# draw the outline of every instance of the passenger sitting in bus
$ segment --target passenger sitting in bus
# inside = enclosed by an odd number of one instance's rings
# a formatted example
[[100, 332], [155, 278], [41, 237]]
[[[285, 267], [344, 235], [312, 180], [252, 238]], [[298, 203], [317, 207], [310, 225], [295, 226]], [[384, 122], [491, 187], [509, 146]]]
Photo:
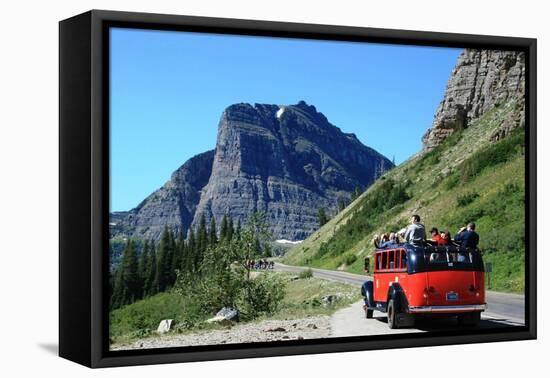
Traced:
[[454, 240], [461, 243], [461, 246], [465, 248], [477, 248], [479, 241], [479, 235], [475, 231], [475, 223], [471, 222], [466, 227], [462, 227], [455, 236]]
[[431, 262], [429, 263], [436, 262], [446, 262], [446, 257], [444, 254], [440, 253], [431, 253], [429, 261]]
[[457, 262], [467, 262], [468, 259], [465, 253], [461, 252], [458, 253]]
[[372, 242], [375, 248], [378, 249], [380, 248], [380, 236], [376, 234], [375, 234], [373, 238]]
[[389, 240], [380, 244], [380, 248], [389, 248], [397, 246], [399, 243], [398, 237], [396, 233], [392, 232], [389, 236]]
[[431, 240], [436, 242], [437, 245], [445, 245], [445, 242], [440, 234], [438, 229], [435, 227], [433, 227], [430, 232], [431, 232]]
[[424, 242], [426, 238], [426, 234], [424, 225], [420, 223], [420, 216], [415, 214], [411, 218], [411, 224], [407, 228], [405, 232], [404, 238], [407, 243], [416, 244], [420, 244]]
[[440, 232], [441, 239], [443, 243], [442, 245], [449, 245], [450, 243], [449, 233], [448, 230], [447, 230]]

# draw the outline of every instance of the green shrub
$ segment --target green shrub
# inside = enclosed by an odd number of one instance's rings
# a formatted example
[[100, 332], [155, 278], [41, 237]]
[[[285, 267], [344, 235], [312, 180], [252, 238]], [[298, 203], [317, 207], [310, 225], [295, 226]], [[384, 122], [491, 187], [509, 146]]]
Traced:
[[471, 192], [463, 195], [459, 195], [457, 198], [457, 206], [460, 207], [464, 207], [468, 205], [480, 196], [475, 192]]
[[450, 175], [449, 175], [444, 182], [444, 188], [448, 190], [454, 189], [459, 183], [460, 181], [460, 177], [458, 174], [454, 173]]
[[241, 320], [250, 320], [258, 317], [262, 315], [268, 315], [274, 313], [278, 308], [285, 294], [285, 283], [280, 275], [270, 273], [263, 273], [256, 279], [245, 281], [243, 288], [237, 301], [236, 306], [239, 310]]
[[329, 250], [328, 246], [326, 242], [321, 243], [321, 244], [317, 253], [316, 256], [320, 258], [328, 254]]
[[346, 253], [343, 257], [342, 262], [346, 265], [352, 265], [357, 259], [357, 255], [356, 255], [353, 253]]
[[309, 268], [300, 272], [299, 276], [297, 276], [301, 279], [305, 279], [313, 277], [313, 272], [311, 268]]

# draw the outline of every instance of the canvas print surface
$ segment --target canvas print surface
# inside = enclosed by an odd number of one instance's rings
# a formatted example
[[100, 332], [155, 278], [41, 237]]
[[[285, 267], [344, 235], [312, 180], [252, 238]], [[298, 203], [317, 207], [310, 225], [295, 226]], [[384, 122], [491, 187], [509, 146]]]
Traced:
[[111, 28], [109, 58], [110, 116], [110, 271], [109, 336], [111, 350], [141, 349], [281, 341], [515, 327], [525, 325], [525, 56], [520, 52], [242, 36]]

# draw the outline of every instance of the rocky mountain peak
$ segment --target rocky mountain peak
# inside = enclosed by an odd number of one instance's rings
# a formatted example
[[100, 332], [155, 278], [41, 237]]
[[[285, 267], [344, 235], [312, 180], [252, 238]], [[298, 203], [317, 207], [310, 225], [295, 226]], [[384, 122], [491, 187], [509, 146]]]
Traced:
[[158, 238], [165, 224], [171, 229], [182, 228], [186, 230], [198, 224], [203, 215], [208, 222], [213, 217], [219, 225], [224, 215], [230, 215], [236, 223], [239, 219], [243, 224], [253, 212], [265, 211], [268, 224], [275, 239], [302, 240], [318, 228], [317, 214], [320, 207], [329, 213], [336, 211], [338, 199], [347, 198], [358, 187], [363, 189], [370, 185], [382, 171], [391, 169], [393, 165], [389, 160], [374, 150], [362, 144], [355, 135], [344, 133], [313, 106], [301, 101], [294, 105], [256, 104], [240, 103], [231, 105], [224, 110], [220, 118], [215, 150], [193, 157], [175, 172], [169, 182], [142, 202], [138, 207], [128, 212], [125, 218], [118, 217], [113, 228], [114, 234]]
[[525, 90], [525, 57], [523, 52], [490, 50], [465, 49], [458, 59], [447, 85], [444, 97], [435, 114], [432, 126], [422, 138], [424, 151], [429, 151], [441, 143], [448, 136], [457, 130], [467, 128], [471, 122], [479, 118], [485, 113], [495, 107], [513, 101], [518, 110], [512, 113], [509, 118], [503, 120], [501, 125], [492, 137], [494, 139], [502, 138], [515, 128], [524, 126], [525, 122], [524, 102]]

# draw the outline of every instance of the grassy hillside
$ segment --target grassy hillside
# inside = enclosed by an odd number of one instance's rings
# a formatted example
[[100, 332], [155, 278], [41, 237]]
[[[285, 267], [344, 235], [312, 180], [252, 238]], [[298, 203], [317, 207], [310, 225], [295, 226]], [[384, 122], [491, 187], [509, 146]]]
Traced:
[[387, 173], [356, 200], [301, 244], [288, 252], [282, 260], [287, 264], [344, 270], [358, 273], [362, 272], [363, 258], [372, 254], [373, 248], [370, 242], [374, 234], [399, 230], [406, 225], [412, 214], [418, 213], [428, 229], [434, 226], [442, 230], [447, 229], [453, 234], [470, 220], [476, 222], [485, 261], [494, 263], [490, 289], [511, 292], [522, 292], [524, 288], [524, 200], [525, 192], [524, 129], [518, 130], [499, 142], [490, 142], [489, 138], [510, 112], [516, 111], [516, 104], [511, 102], [493, 109], [475, 122], [467, 129], [455, 132], [444, 143], [428, 153], [416, 156]]

